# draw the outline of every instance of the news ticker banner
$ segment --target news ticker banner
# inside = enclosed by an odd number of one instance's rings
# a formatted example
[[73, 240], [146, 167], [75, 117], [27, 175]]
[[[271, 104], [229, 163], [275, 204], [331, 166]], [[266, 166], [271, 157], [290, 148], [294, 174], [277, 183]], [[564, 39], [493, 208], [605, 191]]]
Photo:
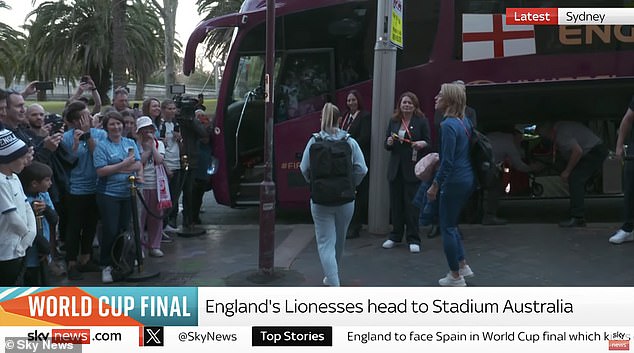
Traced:
[[499, 325], [542, 325], [546, 319], [548, 325], [588, 325], [593, 326], [620, 325], [625, 326], [634, 325], [634, 315], [625, 315], [624, 310], [634, 305], [634, 287], [522, 287], [474, 287], [464, 288], [408, 287], [193, 287], [56, 287], [44, 288], [14, 287], [8, 288], [0, 287], [0, 326], [201, 326], [306, 325], [395, 325], [399, 326], [438, 325], [454, 325], [457, 317], [463, 325], [482, 326], [494, 322]]
[[291, 287], [72, 287], [30, 288], [0, 288], [0, 336], [6, 352], [51, 351], [52, 347], [90, 352], [137, 352], [140, 346], [160, 346], [166, 349], [187, 349], [191, 352], [205, 351], [211, 347], [247, 348], [288, 346], [305, 347], [329, 347], [334, 351], [362, 348], [380, 351], [397, 345], [401, 351], [420, 351], [421, 347], [456, 350], [476, 347], [490, 351], [533, 351], [537, 349], [573, 349], [578, 352], [591, 351], [627, 350], [634, 330], [634, 316], [630, 313], [634, 302], [634, 288], [540, 288], [440, 288], [418, 287], [345, 287], [341, 288]]
[[189, 353], [208, 352], [313, 352], [317, 351], [340, 352], [354, 352], [362, 349], [364, 353], [394, 351], [401, 353], [410, 352], [463, 352], [468, 351], [485, 352], [593, 352], [628, 351], [633, 348], [630, 344], [634, 326], [595, 326], [591, 327], [579, 326], [555, 327], [546, 325], [521, 327], [487, 326], [453, 326], [306, 326], [296, 327], [292, 326], [276, 327], [267, 326], [235, 327], [218, 326], [210, 327], [186, 327], [170, 326], [146, 327], [147, 331], [140, 331], [129, 327], [115, 326], [104, 326], [97, 328], [75, 328], [53, 329], [45, 327], [13, 327], [1, 330], [0, 343], [6, 353], [70, 352], [74, 353], [113, 352], [120, 353], [137, 352], [185, 352]]
[[634, 25], [634, 8], [506, 8], [506, 24], [509, 25]]

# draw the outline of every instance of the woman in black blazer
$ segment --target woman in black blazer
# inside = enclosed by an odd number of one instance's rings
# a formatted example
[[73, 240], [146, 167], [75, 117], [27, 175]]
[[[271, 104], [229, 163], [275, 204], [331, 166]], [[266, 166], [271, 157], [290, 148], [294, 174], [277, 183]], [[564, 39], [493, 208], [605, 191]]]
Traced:
[[404, 92], [399, 98], [395, 111], [387, 127], [385, 146], [386, 150], [390, 151], [390, 157], [387, 174], [390, 188], [390, 197], [391, 217], [393, 229], [388, 238], [381, 246], [386, 249], [392, 248], [401, 241], [404, 233], [411, 253], [420, 253], [420, 242], [418, 222], [418, 216], [419, 210], [411, 203], [418, 189], [420, 181], [414, 174], [414, 166], [428, 151], [430, 139], [430, 130], [428, 121], [421, 110], [417, 96], [411, 92]]
[[[358, 143], [362, 151], [366, 164], [370, 169], [371, 116], [369, 112], [365, 111], [359, 92], [355, 90], [351, 90], [347, 96], [346, 104], [348, 109], [341, 121], [341, 129], [347, 131]], [[367, 223], [368, 214], [369, 192], [369, 172], [363, 179], [356, 189], [356, 194], [354, 214], [349, 227], [346, 238], [357, 238], [360, 234], [359, 232], [363, 224]]]

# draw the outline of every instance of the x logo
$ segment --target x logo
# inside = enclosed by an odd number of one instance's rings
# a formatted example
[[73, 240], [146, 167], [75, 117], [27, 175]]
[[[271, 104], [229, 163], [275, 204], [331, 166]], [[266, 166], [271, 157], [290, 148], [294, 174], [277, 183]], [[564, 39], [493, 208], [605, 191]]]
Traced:
[[164, 339], [164, 327], [144, 327], [143, 336], [143, 346], [164, 346], [163, 337]]

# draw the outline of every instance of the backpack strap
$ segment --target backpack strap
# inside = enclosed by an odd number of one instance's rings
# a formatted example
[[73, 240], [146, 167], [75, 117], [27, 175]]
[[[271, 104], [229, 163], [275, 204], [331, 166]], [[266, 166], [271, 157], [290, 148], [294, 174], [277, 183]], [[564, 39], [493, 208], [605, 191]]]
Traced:
[[312, 136], [315, 140], [317, 142], [322, 140], [322, 138], [320, 134], [318, 133], [313, 133]]

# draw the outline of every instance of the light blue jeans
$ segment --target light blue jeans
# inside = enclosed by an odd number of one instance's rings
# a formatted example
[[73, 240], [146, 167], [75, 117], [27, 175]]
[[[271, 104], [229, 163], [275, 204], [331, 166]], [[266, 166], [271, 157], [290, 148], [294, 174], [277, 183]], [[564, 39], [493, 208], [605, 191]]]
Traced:
[[313, 203], [311, 199], [311, 212], [315, 227], [316, 240], [319, 256], [324, 274], [327, 278], [327, 283], [332, 286], [340, 286], [338, 271], [338, 265], [341, 261], [343, 253], [347, 230], [354, 212], [354, 201], [338, 206], [326, 206]]

